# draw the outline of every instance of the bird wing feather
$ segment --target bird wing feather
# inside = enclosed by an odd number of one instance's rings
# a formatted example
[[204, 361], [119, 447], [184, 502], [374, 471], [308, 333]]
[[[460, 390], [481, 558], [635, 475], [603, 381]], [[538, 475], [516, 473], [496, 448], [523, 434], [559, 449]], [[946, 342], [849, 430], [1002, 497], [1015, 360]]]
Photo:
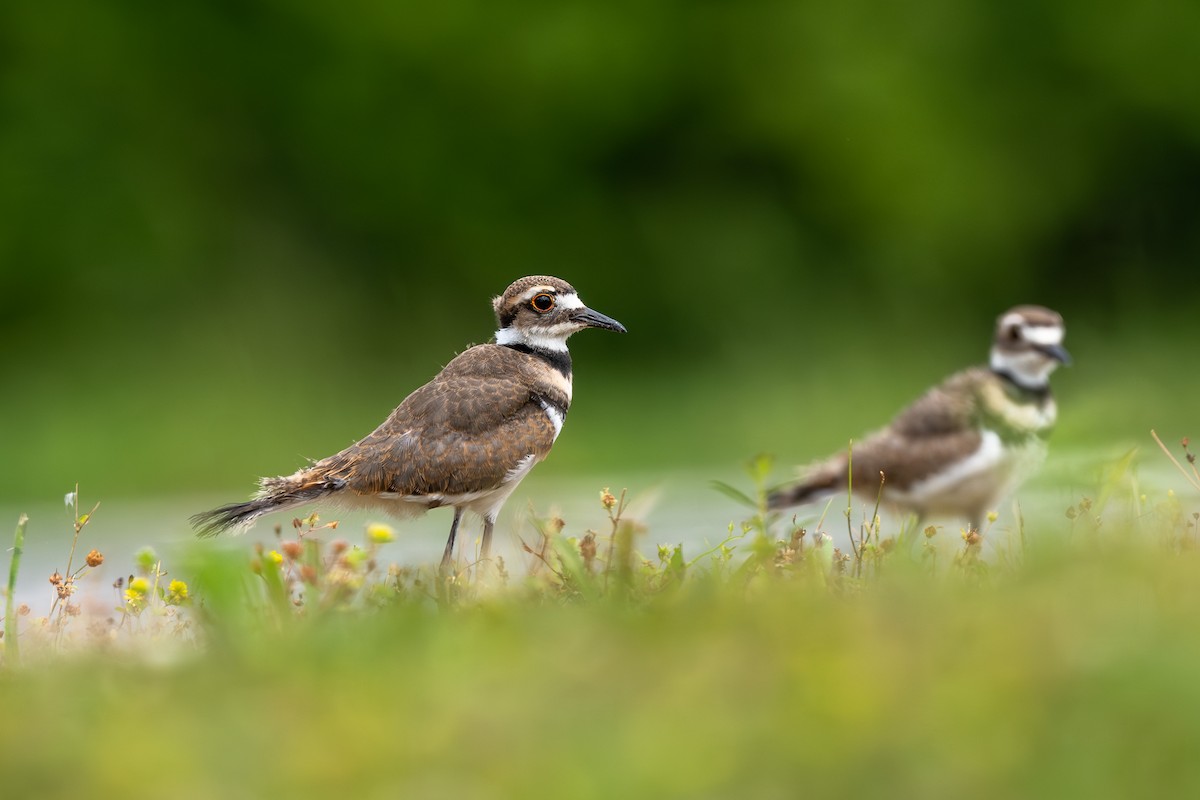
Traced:
[[361, 494], [392, 493], [403, 496], [460, 495], [496, 489], [526, 457], [545, 458], [554, 442], [557, 430], [538, 400], [539, 393], [522, 354], [492, 345], [482, 345], [462, 353], [434, 379], [411, 394], [374, 432], [352, 446], [313, 465], [313, 470], [328, 479], [344, 480], [348, 489]]

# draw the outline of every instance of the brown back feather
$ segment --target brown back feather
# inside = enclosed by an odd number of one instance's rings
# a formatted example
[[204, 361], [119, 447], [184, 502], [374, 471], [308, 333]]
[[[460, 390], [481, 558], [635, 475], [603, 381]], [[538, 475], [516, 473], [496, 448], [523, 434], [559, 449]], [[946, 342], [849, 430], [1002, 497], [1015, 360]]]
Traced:
[[454, 359], [434, 380], [413, 392], [374, 432], [356, 444], [313, 465], [314, 480], [344, 479], [348, 489], [361, 494], [392, 492], [403, 495], [456, 494], [490, 490], [500, 485], [507, 473], [529, 454], [540, 460], [548, 453], [555, 439], [555, 428], [537, 399], [540, 394], [565, 411], [570, 402], [561, 390], [545, 383], [545, 362], [510, 348], [487, 344], [471, 348]]

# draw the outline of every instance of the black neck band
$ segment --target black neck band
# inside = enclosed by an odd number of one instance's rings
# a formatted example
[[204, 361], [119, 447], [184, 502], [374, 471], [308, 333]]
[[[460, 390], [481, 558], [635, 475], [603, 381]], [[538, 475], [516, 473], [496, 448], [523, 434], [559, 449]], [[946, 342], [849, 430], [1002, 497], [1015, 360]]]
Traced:
[[1014, 387], [1021, 392], [1034, 398], [1040, 401], [1046, 399], [1050, 394], [1050, 389], [1048, 381], [1040, 386], [1030, 386], [1021, 382], [1016, 376], [1007, 370], [999, 369], [993, 369], [994, 374], [1009, 382]]
[[510, 343], [502, 346], [539, 358], [557, 370], [565, 377], [570, 378], [572, 374], [572, 362], [569, 352], [565, 350], [559, 351], [532, 347], [523, 343]]

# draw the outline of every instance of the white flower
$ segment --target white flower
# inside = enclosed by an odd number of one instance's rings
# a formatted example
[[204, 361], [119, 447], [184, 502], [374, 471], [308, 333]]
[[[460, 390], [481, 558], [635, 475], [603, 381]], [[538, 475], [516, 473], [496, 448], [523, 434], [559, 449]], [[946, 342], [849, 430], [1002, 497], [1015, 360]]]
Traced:
[[67, 508], [73, 508], [77, 500], [77, 492], [73, 491], [67, 493], [64, 497], [64, 503]]

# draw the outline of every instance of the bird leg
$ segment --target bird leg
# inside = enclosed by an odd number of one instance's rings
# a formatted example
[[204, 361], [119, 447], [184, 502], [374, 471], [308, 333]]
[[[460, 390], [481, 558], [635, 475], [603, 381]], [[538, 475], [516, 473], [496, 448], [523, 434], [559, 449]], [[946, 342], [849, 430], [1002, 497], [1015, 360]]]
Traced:
[[484, 521], [484, 527], [481, 544], [480, 560], [485, 562], [489, 558], [492, 535], [493, 534], [494, 520], [487, 516]]
[[441, 562], [441, 568], [444, 569], [448, 567], [452, 561], [454, 545], [458, 527], [463, 513], [463, 509], [459, 507], [455, 507], [455, 513], [442, 561]]

